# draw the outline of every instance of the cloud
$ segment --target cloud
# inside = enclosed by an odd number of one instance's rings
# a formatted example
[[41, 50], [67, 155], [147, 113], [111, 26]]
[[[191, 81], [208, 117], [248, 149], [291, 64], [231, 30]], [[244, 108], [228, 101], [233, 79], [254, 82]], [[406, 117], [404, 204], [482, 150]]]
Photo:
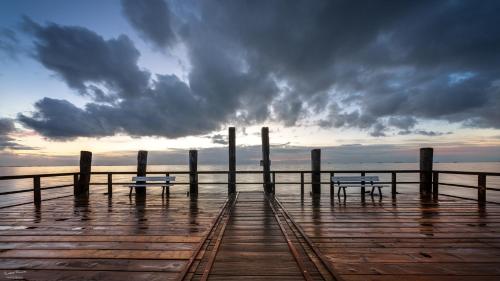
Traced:
[[16, 33], [11, 29], [7, 28], [0, 28], [0, 53], [2, 53], [8, 58], [13, 59], [17, 59], [20, 51], [19, 50], [19, 40]]
[[[127, 17], [144, 38], [157, 46], [169, 46], [174, 38], [185, 47], [190, 66], [186, 82], [173, 75], [152, 74], [138, 67], [139, 52], [127, 36], [123, 35], [113, 39], [105, 39], [94, 32], [80, 27], [68, 27], [55, 24], [42, 25], [26, 20], [35, 38], [35, 57], [45, 66], [59, 75], [71, 87], [92, 97], [93, 101], [75, 113], [90, 117], [81, 124], [82, 129], [56, 132], [63, 129], [50, 116], [58, 114], [55, 106], [42, 112], [40, 107], [30, 116], [21, 115], [20, 121], [49, 137], [103, 136], [118, 133], [175, 137], [207, 134], [229, 123], [243, 125], [274, 121], [290, 126], [314, 123], [322, 127], [356, 128], [374, 136], [385, 136], [389, 131], [433, 135], [429, 132], [414, 130], [421, 122], [440, 120], [477, 128], [500, 128], [500, 52], [500, 19], [496, 12], [500, 6], [497, 1], [483, 1], [479, 4], [468, 1], [393, 1], [389, 2], [311, 1], [231, 1], [224, 3], [208, 0], [195, 3], [191, 1], [177, 1], [172, 11], [163, 1], [122, 2]], [[61, 102], [54, 102], [62, 112], [69, 106]], [[147, 16], [154, 12], [159, 12], [158, 18]]]
[[34, 148], [22, 145], [17, 143], [15, 139], [10, 136], [10, 134], [15, 133], [17, 130], [14, 124], [14, 120], [13, 120], [9, 118], [0, 118], [0, 151], [2, 151], [6, 149], [15, 150], [31, 150], [36, 148]]
[[228, 144], [228, 140], [226, 136], [220, 134], [217, 134], [210, 136], [211, 139], [214, 144], [219, 144], [226, 145]]
[[151, 42], [157, 47], [162, 48], [172, 45], [175, 39], [175, 34], [171, 27], [171, 18], [172, 16], [167, 2], [160, 0], [137, 1], [135, 0], [122, 0], [123, 13], [134, 28], [147, 40]]

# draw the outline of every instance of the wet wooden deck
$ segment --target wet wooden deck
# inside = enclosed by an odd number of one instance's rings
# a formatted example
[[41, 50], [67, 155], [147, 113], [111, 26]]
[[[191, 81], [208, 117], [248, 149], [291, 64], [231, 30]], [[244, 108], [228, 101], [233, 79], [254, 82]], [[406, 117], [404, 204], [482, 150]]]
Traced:
[[[0, 279], [51, 280], [178, 280], [185, 271], [185, 279], [204, 280], [333, 280], [321, 263], [322, 257], [337, 274], [337, 279], [354, 280], [500, 280], [500, 206], [491, 204], [480, 210], [475, 202], [441, 196], [438, 203], [421, 201], [417, 195], [400, 194], [395, 202], [389, 197], [361, 204], [358, 196], [351, 195], [345, 204], [332, 205], [328, 194], [317, 201], [306, 195], [303, 201], [296, 195], [277, 195], [278, 201], [267, 201], [262, 193], [240, 193], [234, 201], [226, 200], [225, 194], [200, 194], [195, 201], [180, 193], [173, 193], [169, 199], [163, 199], [159, 193], [148, 194], [145, 202], [130, 201], [126, 191], [114, 193], [112, 200], [101, 192], [91, 193], [89, 200], [68, 197], [44, 201], [39, 209], [30, 204], [0, 209]], [[310, 240], [315, 247], [308, 247], [305, 240]], [[318, 250], [320, 255], [315, 255], [313, 250]], [[301, 230], [307, 237], [301, 237]]]

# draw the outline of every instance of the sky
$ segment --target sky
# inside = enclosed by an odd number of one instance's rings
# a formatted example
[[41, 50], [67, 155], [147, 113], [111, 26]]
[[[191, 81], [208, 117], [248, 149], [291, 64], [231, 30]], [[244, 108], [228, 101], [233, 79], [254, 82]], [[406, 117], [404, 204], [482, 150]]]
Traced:
[[45, 165], [73, 162], [80, 150], [90, 150], [113, 164], [120, 164], [140, 149], [156, 152], [165, 163], [173, 162], [188, 149], [199, 149], [209, 162], [217, 162], [226, 152], [228, 126], [237, 126], [238, 154], [249, 162], [259, 158], [260, 127], [268, 126], [274, 151], [290, 161], [303, 158], [311, 148], [323, 148], [341, 162], [414, 161], [419, 147], [433, 146], [441, 161], [500, 161], [500, 1], [419, 1], [286, 1], [147, 0], [68, 1], [62, 0], [0, 0], [0, 165]]

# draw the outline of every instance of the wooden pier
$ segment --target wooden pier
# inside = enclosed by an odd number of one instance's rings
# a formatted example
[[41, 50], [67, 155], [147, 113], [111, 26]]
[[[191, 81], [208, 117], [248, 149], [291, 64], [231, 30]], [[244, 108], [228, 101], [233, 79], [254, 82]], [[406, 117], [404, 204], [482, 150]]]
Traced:
[[[196, 150], [189, 151], [189, 171], [147, 172], [147, 151], [139, 151], [137, 172], [94, 172], [91, 168], [92, 153], [81, 152], [80, 172], [70, 173], [0, 176], [0, 181], [32, 180], [33, 188], [0, 190], [0, 280], [253, 280], [388, 280], [422, 281], [431, 280], [500, 280], [500, 204], [487, 200], [487, 193], [500, 191], [497, 187], [488, 186], [488, 177], [499, 177], [500, 173], [433, 170], [432, 149], [421, 149], [421, 164], [419, 170], [330, 171], [321, 169], [321, 151], [316, 149], [311, 152], [312, 169], [308, 171], [280, 171], [271, 169], [268, 129], [262, 129], [263, 152], [262, 171], [236, 171], [234, 129], [230, 129], [229, 171], [200, 171], [197, 166], [198, 154]], [[347, 175], [361, 175], [357, 192], [344, 198], [337, 197], [332, 176]], [[155, 175], [162, 185], [175, 185], [163, 195], [159, 188], [145, 187], [147, 177], [140, 177], [142, 189], [136, 189], [133, 197], [126, 186], [138, 184], [122, 179], [137, 176]], [[382, 197], [365, 196], [368, 175], [379, 175], [386, 180], [377, 182], [387, 186]], [[477, 191], [477, 199], [440, 193], [440, 187], [467, 189]], [[445, 181], [448, 175], [464, 175], [477, 177], [477, 185]], [[70, 183], [46, 187], [45, 178], [70, 178]], [[244, 186], [250, 184], [263, 186], [261, 192], [243, 192]], [[227, 177], [227, 181], [207, 182], [202, 179], [206, 175]], [[252, 175], [263, 180], [254, 182], [237, 180], [241, 175]], [[408, 173], [419, 177], [418, 181], [403, 180]], [[205, 185], [219, 186], [211, 192], [205, 191]], [[403, 192], [398, 191], [398, 185], [412, 186]], [[174, 180], [170, 176], [178, 176], [187, 180]], [[280, 176], [286, 176], [287, 180], [280, 180]]]

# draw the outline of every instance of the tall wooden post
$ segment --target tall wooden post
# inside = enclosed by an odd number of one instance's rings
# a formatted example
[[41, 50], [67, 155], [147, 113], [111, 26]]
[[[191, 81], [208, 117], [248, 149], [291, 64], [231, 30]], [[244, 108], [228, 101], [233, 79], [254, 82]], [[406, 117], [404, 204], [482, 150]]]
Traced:
[[112, 186], [113, 186], [112, 173], [108, 173], [107, 176], [107, 182], [108, 196], [112, 196], [113, 191]]
[[[138, 177], [142, 177], [146, 176], [147, 168], [147, 160], [148, 152], [146, 151], [140, 150], [139, 152], [138, 150], [137, 163], [137, 175]], [[135, 187], [136, 196], [145, 196], [146, 194], [146, 188], [144, 187]], [[144, 181], [139, 181], [135, 183], [138, 184], [144, 183]]]
[[191, 196], [196, 196], [198, 193], [198, 184], [197, 163], [197, 154], [198, 156], [197, 150], [190, 150], [189, 153], [189, 161], [190, 181], [190, 189], [189, 191]]
[[427, 198], [432, 195], [432, 181], [433, 159], [433, 148], [421, 148], [420, 151], [420, 194]]
[[272, 188], [270, 170], [270, 158], [269, 137], [269, 131], [268, 127], [262, 127], [261, 131], [262, 143], [262, 158], [263, 174], [264, 190], [267, 194], [272, 192]]
[[321, 193], [321, 172], [320, 174], [321, 168], [321, 150], [319, 149], [315, 149], [311, 150], [311, 168], [312, 172], [311, 177], [312, 191], [313, 195], [316, 195]]
[[486, 174], [482, 173], [478, 174], [478, 203], [480, 206], [484, 206], [486, 203]]
[[41, 203], [41, 187], [40, 176], [35, 176], [33, 179], [33, 184], [34, 200], [34, 204], [36, 205], [40, 205]]
[[235, 132], [235, 127], [230, 127], [229, 130], [229, 138], [228, 142], [229, 146], [229, 162], [228, 187], [228, 194], [231, 194], [236, 193], [236, 163]]
[[90, 183], [91, 171], [92, 153], [89, 151], [81, 151], [80, 156], [80, 173], [78, 182], [77, 195], [85, 195], [89, 194], [89, 185]]
[[396, 178], [397, 176], [395, 172], [392, 172], [391, 175], [391, 194], [393, 199], [397, 198], [396, 197], [397, 191], [396, 186], [397, 182], [397, 178]]

